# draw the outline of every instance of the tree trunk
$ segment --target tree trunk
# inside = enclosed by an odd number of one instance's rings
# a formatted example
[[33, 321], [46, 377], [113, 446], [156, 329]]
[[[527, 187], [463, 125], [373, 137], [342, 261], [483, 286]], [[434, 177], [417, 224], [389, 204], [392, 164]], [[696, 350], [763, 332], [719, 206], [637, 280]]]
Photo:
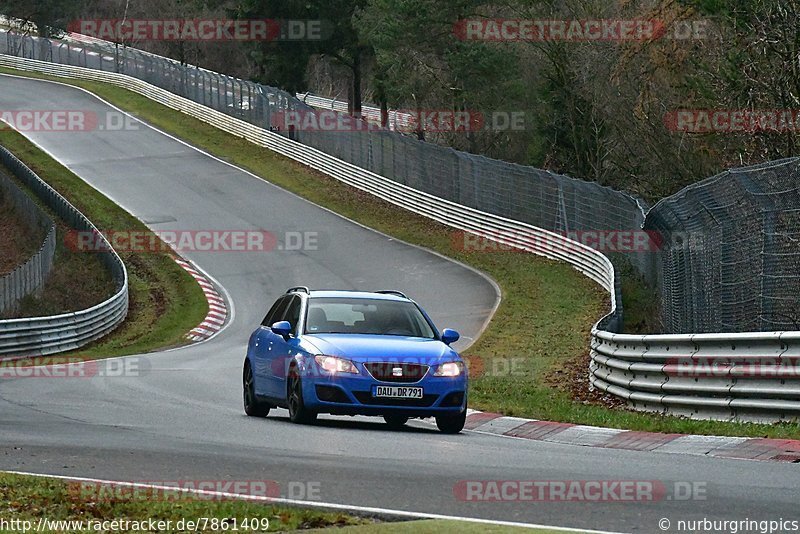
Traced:
[[357, 50], [354, 55], [352, 71], [353, 72], [352, 85], [351, 113], [356, 117], [360, 117], [362, 113], [362, 97], [361, 93], [362, 85], [361, 58], [361, 50]]
[[389, 128], [389, 116], [388, 103], [384, 96], [380, 100], [380, 122], [381, 126], [385, 128]]
[[383, 80], [380, 76], [376, 76], [374, 85], [376, 98], [380, 108], [380, 126], [383, 128], [389, 128], [389, 119], [388, 104]]
[[425, 141], [425, 130], [423, 129], [422, 118], [423, 117], [422, 110], [417, 105], [417, 118], [416, 123], [417, 121], [416, 134], [419, 141]]

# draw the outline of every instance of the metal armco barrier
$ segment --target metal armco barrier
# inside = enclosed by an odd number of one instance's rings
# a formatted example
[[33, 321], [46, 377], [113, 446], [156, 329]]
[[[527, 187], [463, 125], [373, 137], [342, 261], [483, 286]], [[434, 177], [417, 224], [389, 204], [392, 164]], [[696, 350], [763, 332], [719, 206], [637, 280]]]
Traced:
[[800, 410], [800, 332], [792, 332], [640, 336], [624, 335], [594, 329], [592, 335], [591, 383], [597, 388], [627, 400], [637, 409], [689, 416], [694, 418], [731, 419], [747, 421], [797, 420]]
[[[311, 93], [297, 93], [297, 98], [312, 107], [325, 110], [330, 110], [344, 113], [348, 113], [348, 102], [343, 100], [331, 99], [310, 94]], [[413, 118], [410, 114], [395, 110], [389, 110], [387, 128], [392, 131], [401, 130], [414, 130]], [[380, 124], [381, 118], [381, 108], [366, 105], [362, 107], [362, 116], [369, 121], [376, 124]]]
[[[107, 300], [88, 309], [53, 316], [6, 320], [0, 322], [0, 359], [39, 355], [46, 355], [76, 349], [107, 334], [124, 321], [128, 310], [128, 278], [126, 268], [117, 254], [106, 241], [107, 251], [98, 253], [105, 266], [109, 270], [116, 285], [115, 294]], [[94, 225], [62, 196], [40, 178], [4, 147], [0, 147], [0, 160], [31, 190], [51, 209], [69, 225], [76, 230], [96, 233], [102, 236]]]
[[23, 223], [30, 227], [47, 230], [47, 234], [36, 252], [29, 258], [10, 272], [0, 276], [0, 313], [16, 310], [21, 299], [36, 292], [43, 287], [52, 269], [56, 245], [56, 228], [50, 217], [10, 178], [0, 171], [0, 190], [7, 196]]
[[101, 81], [123, 87], [292, 159], [398, 206], [454, 228], [474, 233], [502, 244], [516, 247], [544, 257], [569, 263], [609, 292], [612, 310], [593, 326], [592, 331], [590, 381], [594, 387], [625, 399], [637, 409], [684, 415], [702, 418], [757, 420], [761, 421], [797, 419], [800, 414], [800, 381], [792, 374], [794, 358], [800, 358], [800, 332], [771, 332], [723, 334], [635, 335], [614, 333], [621, 319], [618, 283], [612, 262], [600, 252], [558, 234], [521, 222], [461, 205], [415, 189], [365, 170], [292, 140], [176, 95], [127, 75], [0, 55], [0, 66], [59, 76]]

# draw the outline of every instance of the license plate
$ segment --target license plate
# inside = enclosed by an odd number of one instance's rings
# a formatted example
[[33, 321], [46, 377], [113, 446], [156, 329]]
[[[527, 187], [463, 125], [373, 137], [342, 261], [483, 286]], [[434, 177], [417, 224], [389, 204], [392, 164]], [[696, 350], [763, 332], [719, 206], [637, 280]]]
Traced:
[[373, 397], [401, 398], [416, 399], [421, 399], [423, 396], [423, 388], [419, 387], [386, 386], [375, 386], [373, 390]]

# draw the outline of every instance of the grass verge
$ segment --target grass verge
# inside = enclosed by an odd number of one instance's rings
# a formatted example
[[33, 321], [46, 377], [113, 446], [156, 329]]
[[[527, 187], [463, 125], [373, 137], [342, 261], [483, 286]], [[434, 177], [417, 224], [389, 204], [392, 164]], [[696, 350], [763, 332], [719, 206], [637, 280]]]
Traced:
[[[96, 532], [100, 529], [89, 527], [107, 521], [128, 522], [125, 528], [109, 529], [118, 531], [175, 533], [184, 532], [220, 532], [225, 531], [256, 532], [285, 532], [289, 531], [326, 532], [332, 527], [343, 534], [470, 533], [503, 534], [517, 532], [532, 532], [536, 534], [556, 534], [554, 530], [513, 527], [445, 520], [423, 520], [384, 522], [343, 513], [242, 500], [226, 499], [220, 500], [178, 493], [104, 486], [87, 485], [51, 478], [0, 473], [0, 518], [9, 528], [5, 530], [0, 522], [0, 532], [31, 531], [44, 520], [47, 526], [39, 532]], [[195, 528], [188, 526], [191, 521]]]
[[0, 188], [0, 248], [3, 252], [0, 256], [0, 276], [10, 273], [36, 253], [39, 246], [44, 240], [47, 234], [47, 228], [32, 228], [24, 222], [18, 214], [12, 199]]
[[[143, 254], [120, 251], [120, 255], [128, 270], [130, 306], [127, 320], [110, 335], [79, 351], [82, 358], [111, 357], [152, 351], [159, 348], [184, 344], [183, 336], [203, 320], [207, 312], [207, 302], [201, 289], [194, 279], [164, 253]], [[0, 129], [0, 142], [73, 204], [101, 230], [125, 228], [134, 231], [149, 232], [144, 224], [86, 183], [73, 173], [39, 149], [19, 133], [8, 129]], [[66, 271], [54, 272], [54, 279], [49, 281], [51, 301], [41, 298], [23, 304], [39, 311], [47, 312], [57, 304], [69, 304], [70, 295], [80, 294], [74, 286], [86, 264], [75, 252], [70, 257], [63, 238], [65, 227], [61, 227], [58, 241], [56, 261], [65, 258], [72, 263]], [[82, 308], [73, 301], [73, 310]], [[104, 298], [111, 297], [108, 291]]]
[[[42, 519], [51, 522], [41, 532], [96, 532], [100, 531], [159, 532], [212, 532], [233, 531], [233, 519], [237, 521], [239, 532], [270, 532], [364, 524], [370, 521], [338, 512], [325, 512], [312, 509], [296, 508], [242, 500], [211, 500], [207, 497], [171, 494], [149, 494], [144, 490], [132, 492], [99, 489], [88, 492], [97, 495], [87, 495], [80, 485], [57, 479], [0, 473], [0, 503], [1, 519], [11, 526], [7, 531], [23, 531], [21, 522], [29, 522], [28, 532], [33, 531]], [[128, 521], [128, 528], [90, 528], [89, 521]], [[83, 529], [77, 528], [77, 522], [72, 525], [53, 525], [53, 521], [82, 521]], [[156, 523], [163, 521], [162, 528], [149, 528], [148, 519]], [[186, 527], [188, 521], [193, 521], [197, 528]], [[225, 519], [228, 528], [222, 527], [219, 521]], [[258, 528], [249, 528], [253, 520]], [[138, 529], [130, 522], [140, 522]], [[242, 522], [247, 518], [247, 526]], [[15, 529], [13, 521], [17, 521]]]
[[[59, 216], [48, 207], [22, 182], [12, 177], [15, 182], [39, 208], [49, 215], [56, 227], [56, 246], [52, 269], [41, 290], [26, 296], [19, 301], [19, 305], [13, 311], [9, 310], [0, 315], [0, 318], [21, 318], [54, 315], [88, 308], [101, 302], [112, 295], [115, 287], [111, 275], [102, 263], [97, 255], [80, 253], [72, 250], [64, 244], [70, 228]], [[7, 170], [6, 175], [12, 176], [11, 171], [0, 166], [0, 170]], [[36, 242], [43, 241], [43, 237]]]
[[474, 267], [490, 275], [502, 288], [504, 298], [490, 326], [466, 354], [474, 371], [470, 392], [470, 403], [473, 408], [533, 418], [646, 431], [787, 438], [800, 438], [800, 424], [780, 424], [772, 425], [692, 420], [609, 408], [602, 399], [587, 392], [588, 347], [591, 325], [607, 310], [607, 296], [599, 287], [566, 264], [546, 260], [532, 255], [506, 251], [468, 252], [455, 245], [455, 234], [451, 229], [396, 207], [290, 160], [132, 92], [111, 85], [0, 69], [4, 72], [36, 78], [50, 79], [84, 88], [160, 129], [254, 173], [271, 182], [365, 225], [405, 241], [428, 248]]

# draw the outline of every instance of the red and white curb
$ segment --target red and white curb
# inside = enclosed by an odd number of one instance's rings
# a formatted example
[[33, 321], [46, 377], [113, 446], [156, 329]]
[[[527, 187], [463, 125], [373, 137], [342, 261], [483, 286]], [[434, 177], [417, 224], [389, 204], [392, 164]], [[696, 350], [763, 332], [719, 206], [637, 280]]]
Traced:
[[800, 440], [671, 434], [624, 430], [526, 419], [470, 410], [467, 416], [465, 430], [532, 440], [571, 445], [677, 454], [684, 454], [725, 458], [794, 463], [800, 463]]
[[201, 324], [189, 332], [186, 336], [190, 341], [203, 341], [208, 339], [220, 331], [224, 325], [228, 315], [228, 313], [225, 301], [207, 277], [193, 267], [191, 263], [180, 258], [175, 258], [175, 261], [194, 278], [201, 287], [208, 303], [209, 312]]

